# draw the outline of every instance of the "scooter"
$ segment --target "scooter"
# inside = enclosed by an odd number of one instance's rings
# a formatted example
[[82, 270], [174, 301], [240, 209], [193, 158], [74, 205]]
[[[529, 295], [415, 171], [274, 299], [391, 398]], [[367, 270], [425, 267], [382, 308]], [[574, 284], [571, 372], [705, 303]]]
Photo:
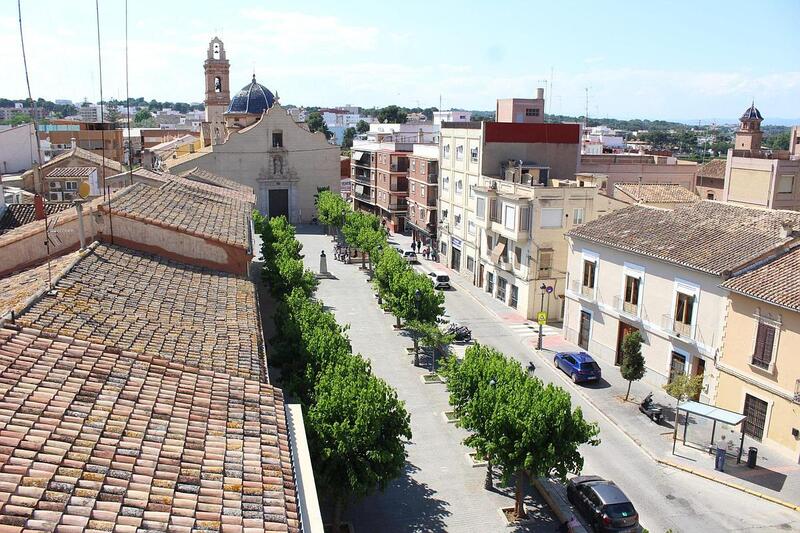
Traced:
[[652, 393], [649, 393], [642, 401], [640, 404], [639, 409], [642, 413], [648, 416], [653, 422], [658, 423], [662, 421], [663, 417], [662, 408], [654, 405], [652, 398]]

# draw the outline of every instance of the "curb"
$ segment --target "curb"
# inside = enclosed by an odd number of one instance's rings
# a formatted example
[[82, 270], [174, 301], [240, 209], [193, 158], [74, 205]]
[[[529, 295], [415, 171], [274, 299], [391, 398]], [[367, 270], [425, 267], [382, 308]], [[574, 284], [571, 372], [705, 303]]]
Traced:
[[693, 469], [689, 467], [664, 459], [658, 458], [654, 458], [657, 463], [677, 469], [715, 482], [760, 498], [796, 511], [800, 512], [800, 505], [793, 504], [748, 488], [738, 484], [724, 480], [708, 474], [702, 471]]

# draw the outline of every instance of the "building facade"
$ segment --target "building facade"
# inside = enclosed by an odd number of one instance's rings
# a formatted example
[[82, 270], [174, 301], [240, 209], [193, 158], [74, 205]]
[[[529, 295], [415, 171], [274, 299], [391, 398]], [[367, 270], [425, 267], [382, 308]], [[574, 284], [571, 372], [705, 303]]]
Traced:
[[653, 155], [608, 154], [598, 155], [585, 154], [580, 157], [579, 173], [600, 175], [606, 182], [605, 189], [612, 193], [617, 182], [623, 182], [632, 183], [640, 180], [644, 183], [660, 183], [681, 185], [694, 192], [696, 175], [698, 163], [679, 160], [673, 157]]
[[201, 127], [205, 146], [222, 143], [225, 137], [225, 122], [223, 115], [230, 102], [229, 70], [230, 66], [223, 43], [217, 36], [210, 41], [207, 51], [207, 57], [204, 63], [205, 83], [205, 96], [204, 100], [205, 112], [205, 120]]
[[16, 173], [23, 172], [33, 167], [38, 161], [36, 141], [33, 124], [29, 123], [4, 129], [0, 129], [0, 174]]
[[797, 356], [800, 346], [800, 248], [796, 248], [758, 267], [725, 282], [722, 286], [730, 292], [724, 342], [718, 363], [720, 382], [715, 405], [748, 415], [743, 429], [750, 437], [778, 445], [796, 461], [800, 462], [800, 361]]
[[409, 191], [407, 200], [408, 206], [406, 225], [411, 231], [413, 240], [417, 242], [424, 242], [428, 244], [436, 241], [438, 214], [437, 202], [438, 203], [439, 150], [437, 145], [415, 145], [412, 153], [409, 157], [409, 169], [408, 173]]
[[716, 200], [722, 200], [724, 195], [724, 188], [726, 168], [726, 159], [713, 159], [698, 167], [696, 177], [696, 191], [699, 197], [703, 199]]
[[535, 99], [525, 98], [518, 98], [498, 99], [496, 103], [496, 112], [495, 116], [497, 122], [516, 123], [545, 123], [545, 109], [544, 88], [537, 88], [537, 96]]

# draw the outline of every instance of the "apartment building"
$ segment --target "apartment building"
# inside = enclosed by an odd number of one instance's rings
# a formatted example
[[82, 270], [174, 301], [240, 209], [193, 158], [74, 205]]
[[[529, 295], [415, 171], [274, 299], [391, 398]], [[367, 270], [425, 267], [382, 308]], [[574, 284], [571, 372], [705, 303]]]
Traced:
[[85, 150], [93, 152], [99, 156], [109, 158], [120, 163], [125, 162], [125, 146], [123, 140], [123, 129], [117, 129], [113, 124], [105, 123], [91, 123], [62, 119], [53, 119], [50, 123], [39, 126], [39, 139], [50, 142], [50, 149], [55, 155], [69, 151], [76, 146]]
[[680, 205], [671, 210], [638, 205], [619, 210], [567, 232], [568, 243], [567, 286], [564, 330], [566, 338], [603, 360], [619, 365], [622, 359], [621, 346], [625, 335], [638, 330], [644, 338], [642, 350], [647, 370], [644, 380], [655, 386], [663, 385], [679, 374], [702, 375], [704, 385], [700, 397], [705, 403], [714, 400], [718, 386], [718, 372], [715, 364], [722, 347], [728, 292], [720, 284], [799, 241], [800, 214], [794, 212], [746, 208], [714, 201], [700, 201]]
[[427, 243], [435, 242], [436, 238], [438, 215], [437, 203], [438, 195], [438, 181], [439, 171], [438, 164], [439, 150], [437, 145], [418, 145], [414, 145], [413, 152], [409, 156], [409, 168], [408, 172], [409, 192], [407, 199], [408, 207], [406, 222], [406, 227], [410, 230], [414, 241]]
[[486, 280], [480, 278], [477, 267], [480, 263], [481, 244], [487, 240], [476, 224], [476, 189], [487, 184], [479, 178], [494, 176], [496, 180], [505, 180], [505, 173], [517, 170], [517, 174], [526, 178], [528, 186], [546, 186], [551, 178], [570, 179], [574, 177], [580, 152], [580, 124], [539, 124], [484, 122], [442, 123], [440, 150], [439, 205], [439, 236], [437, 248], [442, 262], [482, 287]]
[[409, 152], [388, 148], [381, 148], [376, 153], [376, 159], [375, 202], [376, 212], [385, 223], [390, 232], [403, 232], [405, 228], [405, 221], [408, 205], [407, 201], [408, 189]]
[[545, 119], [545, 109], [544, 88], [538, 88], [536, 98], [516, 98], [498, 99], [496, 103], [496, 112], [495, 116], [497, 122], [514, 123], [544, 123]]

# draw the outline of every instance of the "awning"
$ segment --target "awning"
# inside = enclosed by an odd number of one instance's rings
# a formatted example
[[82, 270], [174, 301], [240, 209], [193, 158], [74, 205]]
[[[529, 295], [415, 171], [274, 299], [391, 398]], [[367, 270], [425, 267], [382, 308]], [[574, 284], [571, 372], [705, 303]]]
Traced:
[[678, 410], [684, 411], [701, 416], [727, 424], [731, 426], [735, 426], [741, 423], [747, 417], [743, 414], [694, 401], [686, 401], [678, 405]]
[[492, 249], [491, 255], [491, 259], [493, 263], [497, 263], [505, 248], [505, 242], [501, 241]]
[[353, 154], [353, 159], [358, 161], [359, 160], [363, 157], [364, 153], [365, 152], [359, 151], [354, 151]]

